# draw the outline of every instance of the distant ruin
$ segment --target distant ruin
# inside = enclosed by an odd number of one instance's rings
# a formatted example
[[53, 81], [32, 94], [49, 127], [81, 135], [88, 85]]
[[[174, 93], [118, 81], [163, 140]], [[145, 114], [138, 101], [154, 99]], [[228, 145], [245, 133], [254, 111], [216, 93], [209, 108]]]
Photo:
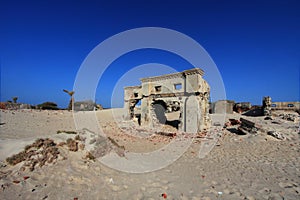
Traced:
[[272, 115], [271, 110], [271, 97], [267, 96], [266, 96], [264, 97], [263, 98], [263, 103], [262, 101], [263, 106], [262, 104], [263, 114], [265, 116], [270, 116]]
[[155, 127], [156, 124], [168, 124], [173, 126], [182, 131], [194, 133], [198, 132], [209, 127], [211, 123], [209, 116], [209, 104], [210, 88], [207, 82], [203, 79], [204, 71], [198, 68], [193, 68], [182, 72], [140, 79], [142, 84], [139, 86], [124, 87], [124, 106], [127, 111], [127, 119], [136, 119], [140, 125], [145, 126]]

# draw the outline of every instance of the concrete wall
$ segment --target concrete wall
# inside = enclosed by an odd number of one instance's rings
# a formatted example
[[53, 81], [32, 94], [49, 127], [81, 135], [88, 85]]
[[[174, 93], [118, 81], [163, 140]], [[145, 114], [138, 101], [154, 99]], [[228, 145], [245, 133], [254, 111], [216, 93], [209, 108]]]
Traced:
[[[210, 89], [208, 84], [202, 77], [204, 73], [200, 68], [194, 68], [194, 69], [186, 70], [182, 72], [160, 76], [145, 78], [141, 78], [142, 85], [129, 87], [124, 88], [124, 105], [128, 112], [128, 116], [135, 116], [133, 107], [134, 107], [137, 100], [141, 100], [141, 110], [140, 108], [141, 116], [141, 124], [152, 127], [157, 123], [157, 108], [160, 103], [165, 107], [163, 113], [175, 112], [180, 113], [178, 121], [179, 123], [177, 128], [183, 131], [193, 132], [197, 132], [210, 126], [209, 111], [209, 101]], [[173, 122], [168, 121], [168, 123], [177, 123], [177, 119]], [[153, 107], [155, 103], [156, 108]], [[180, 107], [179, 111], [176, 109]]]
[[[275, 110], [285, 109], [289, 110], [293, 110], [300, 109], [300, 102], [272, 102], [271, 105], [272, 109]], [[294, 105], [293, 107], [290, 105]]]
[[213, 113], [224, 114], [222, 113], [232, 114], [233, 112], [233, 108], [235, 103], [234, 101], [226, 100], [222, 100], [212, 103], [211, 110], [212, 108], [212, 113]]

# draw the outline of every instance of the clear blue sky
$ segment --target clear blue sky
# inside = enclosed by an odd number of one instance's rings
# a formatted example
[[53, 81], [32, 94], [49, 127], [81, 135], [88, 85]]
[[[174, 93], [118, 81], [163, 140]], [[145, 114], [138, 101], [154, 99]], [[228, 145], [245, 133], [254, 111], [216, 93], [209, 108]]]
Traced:
[[[263, 96], [270, 95], [274, 101], [299, 101], [300, 35], [300, 1], [219, 1], [215, 0], [199, 1], [161, 1], [157, 0], [147, 1], [105, 1], [13, 1], [0, 0], [0, 51], [1, 73], [1, 101], [6, 101], [15, 96], [19, 96], [19, 102], [34, 104], [50, 101], [57, 102], [60, 107], [67, 107], [69, 99], [68, 95], [62, 92], [62, 88], [72, 90], [77, 71], [88, 53], [101, 42], [113, 35], [129, 29], [148, 26], [169, 28], [183, 33], [191, 37], [203, 46], [214, 60], [223, 78], [228, 99], [238, 101], [249, 101], [254, 104], [260, 104]], [[155, 50], [142, 50], [124, 55], [110, 66], [101, 80], [96, 95], [97, 103], [101, 103], [105, 107], [110, 107], [112, 91], [114, 86], [124, 73], [134, 66], [155, 62], [170, 65], [179, 71], [192, 67], [175, 56], [166, 52]]]

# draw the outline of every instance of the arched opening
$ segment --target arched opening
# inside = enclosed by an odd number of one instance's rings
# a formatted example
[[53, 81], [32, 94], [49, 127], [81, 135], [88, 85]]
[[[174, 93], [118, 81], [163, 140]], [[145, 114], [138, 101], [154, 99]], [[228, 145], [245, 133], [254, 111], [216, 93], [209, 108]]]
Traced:
[[[156, 113], [156, 118], [158, 119], [159, 123], [164, 124], [166, 124], [175, 127], [177, 130], [180, 122], [179, 119], [168, 119], [166, 115], [166, 111], [168, 106], [167, 105], [163, 100], [157, 100], [153, 102], [152, 105], [154, 109], [155, 115]], [[177, 108], [176, 106], [175, 110], [179, 110], [181, 108]]]
[[167, 107], [166, 103], [162, 100], [157, 100], [152, 103], [154, 110], [154, 111], [159, 122], [163, 124], [166, 124], [167, 119], [165, 115], [165, 110], [166, 112]]

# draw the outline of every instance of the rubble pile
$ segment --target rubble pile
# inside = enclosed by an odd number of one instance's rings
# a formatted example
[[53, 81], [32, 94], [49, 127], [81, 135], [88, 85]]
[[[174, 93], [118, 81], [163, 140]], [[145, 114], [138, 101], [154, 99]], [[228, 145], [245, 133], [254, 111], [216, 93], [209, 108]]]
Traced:
[[125, 157], [125, 147], [118, 144], [113, 138], [109, 137], [107, 138], [99, 136], [99, 137], [90, 141], [90, 144], [94, 144], [95, 148], [89, 153], [94, 157], [97, 158], [102, 157], [106, 155], [112, 151], [114, 151], [117, 155], [121, 157]]
[[250, 121], [243, 118], [240, 118], [241, 124], [238, 128], [239, 132], [246, 135], [247, 134], [256, 134], [258, 130], [258, 129], [255, 125], [255, 123]]
[[230, 127], [231, 126], [240, 125], [241, 123], [241, 121], [239, 120], [233, 119], [229, 119], [229, 122], [227, 122], [224, 124], [224, 128]]
[[286, 114], [281, 114], [278, 116], [285, 120], [295, 122], [298, 117], [296, 114], [293, 114], [290, 113]]
[[56, 144], [53, 140], [46, 138], [48, 139], [38, 139], [32, 144], [25, 147], [24, 151], [7, 158], [6, 161], [11, 165], [15, 165], [19, 163], [24, 161], [24, 163], [22, 167], [24, 170], [27, 168], [32, 172], [35, 168], [37, 166], [41, 167], [47, 164], [54, 163], [56, 162], [59, 157], [60, 152], [59, 151]]
[[272, 136], [280, 140], [284, 140], [285, 138], [281, 133], [274, 131], [268, 131], [268, 135]]
[[17, 154], [15, 154], [10, 157], [6, 158], [7, 163], [11, 165], [15, 165], [19, 163], [24, 162], [20, 170], [24, 170], [28, 169], [31, 171], [35, 170], [37, 166], [38, 167], [42, 167], [51, 163], [55, 164], [58, 160], [62, 160], [67, 159], [60, 155], [59, 147], [62, 147], [66, 145], [69, 151], [73, 151], [75, 152], [79, 150], [83, 150], [85, 146], [84, 143], [84, 139], [77, 134], [74, 139], [70, 138], [67, 139], [66, 142], [61, 142], [57, 144], [51, 139], [48, 138], [44, 139], [38, 139], [33, 143], [25, 147], [24, 150]]

